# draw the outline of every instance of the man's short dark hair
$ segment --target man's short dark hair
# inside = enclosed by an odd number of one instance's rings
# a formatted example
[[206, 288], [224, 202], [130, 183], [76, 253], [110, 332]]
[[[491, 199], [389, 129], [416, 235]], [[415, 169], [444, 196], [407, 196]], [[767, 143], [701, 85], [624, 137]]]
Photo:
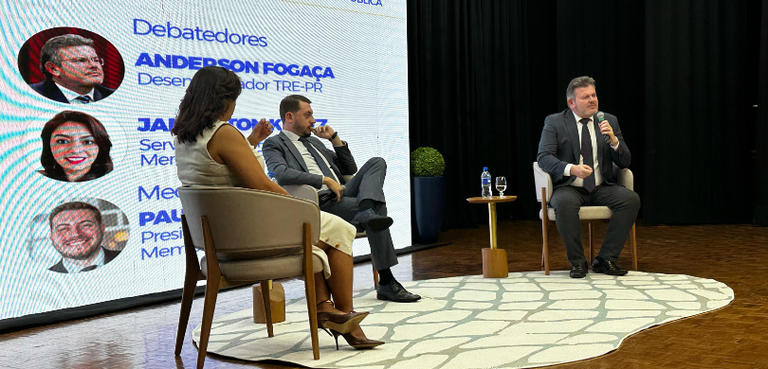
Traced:
[[595, 80], [588, 76], [580, 76], [582, 77], [577, 77], [572, 80], [569, 84], [566, 91], [566, 99], [571, 99], [575, 98], [575, 88], [581, 88], [591, 86], [595, 86]]
[[62, 212], [66, 211], [79, 210], [83, 209], [91, 211], [94, 215], [94, 217], [100, 226], [102, 224], [102, 220], [101, 213], [98, 208], [90, 204], [83, 202], [68, 202], [70, 203], [65, 203], [58, 206], [52, 210], [49, 216], [49, 225], [52, 230], [53, 228], [53, 220], [55, 216]]
[[295, 113], [299, 111], [301, 102], [305, 102], [311, 105], [311, 101], [307, 98], [301, 95], [289, 95], [282, 100], [280, 104], [280, 118], [284, 120], [285, 116], [288, 112]]
[[93, 48], [94, 46], [93, 40], [74, 34], [65, 34], [63, 35], [55, 36], [46, 41], [40, 52], [40, 70], [45, 74], [46, 78], [51, 78], [52, 76], [49, 71], [45, 68], [45, 64], [49, 61], [53, 62], [57, 66], [61, 67], [62, 61], [58, 51], [63, 48], [77, 46], [89, 46]]

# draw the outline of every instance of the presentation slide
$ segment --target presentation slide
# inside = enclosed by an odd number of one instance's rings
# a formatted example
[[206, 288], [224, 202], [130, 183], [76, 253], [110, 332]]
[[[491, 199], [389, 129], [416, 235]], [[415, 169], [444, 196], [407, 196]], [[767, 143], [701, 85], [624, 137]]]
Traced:
[[[0, 321], [31, 315], [182, 288], [185, 262], [173, 139], [170, 132], [180, 102], [196, 70], [214, 64], [238, 73], [243, 89], [230, 123], [247, 135], [261, 118], [268, 119], [280, 133], [279, 102], [286, 96], [297, 93], [310, 99], [317, 123], [332, 126], [349, 146], [360, 168], [370, 157], [383, 157], [388, 165], [385, 188], [395, 247], [411, 246], [410, 210], [406, 16], [406, 0], [120, 0], [79, 2], [51, 0], [1, 0], [0, 11], [0, 93], [0, 193]], [[354, 255], [370, 254], [366, 239], [355, 240]], [[82, 268], [76, 261], [95, 255], [98, 266]]]

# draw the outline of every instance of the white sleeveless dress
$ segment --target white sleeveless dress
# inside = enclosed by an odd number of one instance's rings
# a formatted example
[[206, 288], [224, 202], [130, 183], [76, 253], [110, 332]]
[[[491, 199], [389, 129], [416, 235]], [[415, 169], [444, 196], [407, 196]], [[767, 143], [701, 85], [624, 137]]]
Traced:
[[[205, 130], [194, 143], [179, 143], [178, 138], [174, 136], [175, 154], [175, 160], [177, 168], [177, 175], [182, 185], [187, 186], [203, 185], [208, 186], [244, 187], [239, 179], [224, 165], [213, 160], [207, 148], [208, 143], [218, 129], [223, 125], [228, 123], [224, 121], [218, 121], [210, 128]], [[320, 240], [348, 255], [352, 256], [352, 245], [356, 232], [355, 227], [336, 215], [320, 211], [321, 226], [320, 231]], [[317, 256], [322, 260], [325, 278], [330, 277], [331, 273], [327, 256], [323, 250], [313, 245], [313, 254]], [[253, 169], [263, 171], [266, 166], [263, 157], [253, 148], [253, 152], [262, 167]], [[251, 145], [243, 135], [246, 144]]]

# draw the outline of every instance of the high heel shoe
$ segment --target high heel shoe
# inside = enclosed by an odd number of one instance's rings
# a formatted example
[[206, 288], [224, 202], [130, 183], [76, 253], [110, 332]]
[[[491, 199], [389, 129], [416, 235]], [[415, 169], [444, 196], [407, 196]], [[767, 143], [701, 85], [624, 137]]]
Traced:
[[345, 334], [350, 332], [359, 326], [359, 324], [370, 312], [353, 312], [341, 315], [342, 314], [334, 314], [326, 312], [317, 312], [318, 327], [323, 329], [330, 334], [329, 329], [341, 334]]
[[355, 349], [359, 350], [366, 349], [370, 349], [383, 344], [386, 342], [368, 339], [362, 339], [355, 337], [350, 333], [341, 333], [334, 330], [330, 330], [335, 340], [336, 344], [336, 349], [339, 350], [338, 337], [341, 336], [345, 339], [347, 343]]

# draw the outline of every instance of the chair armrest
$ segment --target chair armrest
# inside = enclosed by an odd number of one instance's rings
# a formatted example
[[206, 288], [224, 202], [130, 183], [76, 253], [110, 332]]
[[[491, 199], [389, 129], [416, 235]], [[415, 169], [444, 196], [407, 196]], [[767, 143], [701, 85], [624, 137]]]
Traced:
[[287, 185], [283, 187], [291, 196], [304, 199], [312, 202], [316, 204], [320, 204], [319, 203], [317, 192], [318, 191], [311, 186], [307, 185]]
[[553, 185], [552, 181], [551, 176], [540, 168], [537, 162], [533, 162], [533, 167], [535, 183], [535, 187], [536, 197], [538, 202], [542, 202], [542, 194], [541, 189], [542, 187], [546, 188], [546, 199], [543, 199], [548, 202], [553, 192]]
[[633, 187], [634, 179], [633, 173], [630, 169], [627, 168], [619, 170], [618, 175], [618, 183], [633, 191], [634, 191], [634, 185]]

